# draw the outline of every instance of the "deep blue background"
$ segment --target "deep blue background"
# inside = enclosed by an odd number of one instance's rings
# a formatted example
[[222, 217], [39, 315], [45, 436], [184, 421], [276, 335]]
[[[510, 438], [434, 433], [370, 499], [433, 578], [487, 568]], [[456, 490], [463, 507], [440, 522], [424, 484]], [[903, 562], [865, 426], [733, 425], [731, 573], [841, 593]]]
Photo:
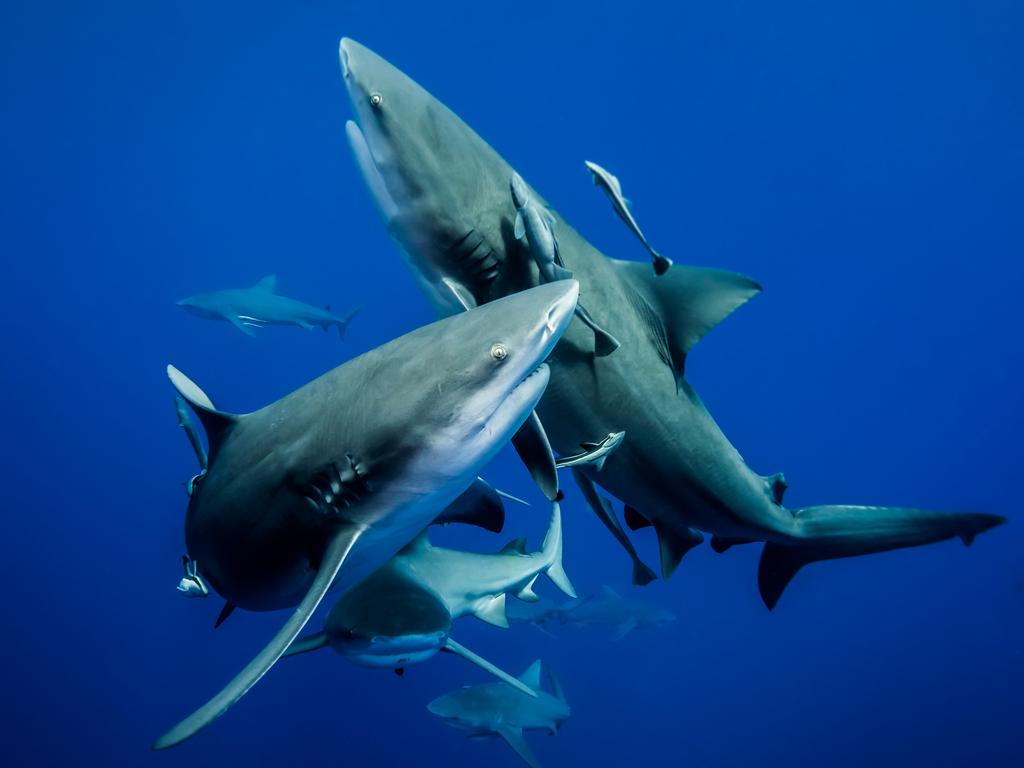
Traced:
[[[813, 566], [797, 578], [774, 613], [765, 611], [755, 591], [756, 548], [690, 554], [673, 580], [642, 593], [679, 613], [677, 625], [610, 644], [601, 632], [566, 631], [554, 641], [527, 627], [502, 632], [466, 618], [456, 631], [463, 642], [516, 672], [540, 655], [558, 670], [575, 711], [559, 737], [529, 736], [545, 765], [1021, 765], [1024, 673], [1024, 529], [1019, 516], [1024, 249], [1024, 12], [1019, 2], [686, 2], [346, 3], [310, 1], [269, 8], [241, 2], [3, 3], [0, 54], [0, 250], [3, 266], [3, 626], [4, 765], [142, 765], [518, 765], [503, 745], [469, 741], [425, 712], [428, 699], [482, 676], [460, 661], [442, 657], [399, 678], [356, 668], [327, 652], [282, 664], [218, 724], [170, 754], [150, 754], [148, 742], [219, 689], [277, 629], [285, 615], [238, 614], [214, 634], [218, 600], [186, 601], [175, 593], [191, 454], [175, 420], [164, 364], [178, 364], [228, 410], [254, 409], [357, 353], [433, 319], [373, 212], [343, 138], [349, 110], [335, 55], [340, 35], [354, 36], [406, 70], [474, 126], [585, 234], [611, 255], [642, 260], [644, 254], [592, 186], [581, 161], [594, 159], [618, 173], [654, 245], [678, 261], [735, 269], [761, 279], [767, 290], [707, 338], [690, 358], [689, 377], [748, 462], [759, 472], [786, 471], [792, 504], [859, 502], [992, 511], [1013, 519], [966, 550], [958, 543]], [[292, 329], [264, 330], [257, 339], [183, 313], [172, 302], [196, 291], [247, 284], [271, 271], [287, 295], [340, 308], [364, 305], [346, 340]], [[566, 567], [582, 592], [606, 582], [626, 590], [629, 563], [572, 491], [566, 507]], [[547, 512], [540, 503], [515, 514], [504, 537], [470, 536], [476, 546], [493, 547], [522, 532], [539, 539]], [[507, 454], [488, 476], [511, 491], [529, 492], [526, 475]], [[646, 531], [637, 540], [653, 565], [654, 541]]]

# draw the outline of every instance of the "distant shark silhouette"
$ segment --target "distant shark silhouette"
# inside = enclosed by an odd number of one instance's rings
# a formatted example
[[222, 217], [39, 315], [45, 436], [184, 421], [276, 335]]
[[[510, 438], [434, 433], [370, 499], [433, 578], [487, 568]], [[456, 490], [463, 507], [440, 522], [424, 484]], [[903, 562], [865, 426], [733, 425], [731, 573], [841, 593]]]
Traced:
[[[729, 271], [676, 265], [657, 277], [645, 264], [608, 259], [582, 237], [523, 181], [524, 194], [549, 212], [549, 225], [558, 231], [559, 260], [580, 281], [582, 297], [595, 320], [622, 344], [612, 355], [595, 357], [592, 332], [580, 323], [573, 323], [551, 358], [551, 383], [537, 410], [554, 450], [569, 456], [594, 436], [624, 431], [627, 435], [599, 472], [592, 464], [574, 470], [601, 521], [625, 544], [628, 540], [616, 516], [596, 491], [595, 482], [624, 501], [631, 529], [651, 525], [658, 536], [663, 578], [672, 574], [687, 551], [703, 541], [703, 531], [712, 533], [717, 552], [739, 543], [765, 541], [757, 577], [763, 601], [772, 609], [795, 574], [806, 564], [959, 538], [966, 544], [1006, 518], [984, 513], [955, 514], [921, 509], [835, 505], [788, 509], [781, 503], [786, 484], [781, 475], [762, 476], [749, 469], [683, 376], [687, 356], [703, 336], [762, 289], [753, 279]], [[342, 74], [359, 123], [348, 121], [347, 133], [355, 158], [392, 238], [400, 246], [422, 289], [441, 314], [486, 303], [537, 284], [541, 280], [528, 246], [514, 236], [517, 212], [508, 192], [515, 170], [456, 115], [398, 69], [357, 42], [343, 38], [339, 50]], [[629, 544], [637, 584], [648, 578]]]
[[532, 696], [536, 694], [521, 682], [452, 639], [452, 622], [468, 613], [499, 627], [509, 627], [505, 612], [507, 592], [526, 602], [539, 600], [532, 587], [543, 572], [564, 592], [574, 598], [575, 592], [562, 567], [562, 539], [561, 516], [558, 502], [553, 503], [549, 527], [540, 551], [527, 555], [524, 539], [516, 539], [496, 554], [477, 554], [432, 546], [427, 529], [364, 581], [347, 591], [331, 609], [323, 631], [294, 642], [286, 655], [303, 653], [328, 646], [355, 663], [375, 668], [391, 668], [402, 674], [407, 666], [427, 661], [441, 650], [461, 657]]
[[340, 337], [344, 338], [347, 327], [359, 309], [353, 310], [344, 316], [338, 316], [331, 313], [330, 308], [320, 308], [278, 294], [276, 275], [268, 275], [249, 288], [229, 289], [199, 294], [178, 301], [177, 305], [192, 313], [205, 318], [230, 322], [247, 335], [255, 335], [253, 330], [271, 325], [284, 326], [297, 326], [308, 330], [318, 326], [325, 330], [331, 327], [337, 328]]
[[357, 583], [383, 564], [473, 483], [479, 472], [527, 418], [548, 382], [548, 370], [543, 362], [571, 320], [578, 294], [576, 281], [560, 281], [424, 327], [355, 358], [258, 411], [238, 416], [216, 410], [207, 395], [176, 369], [169, 367], [171, 381], [202, 422], [209, 442], [208, 470], [193, 487], [185, 524], [186, 549], [207, 584], [231, 604], [253, 611], [299, 606], [267, 646], [218, 695], [155, 742], [157, 750], [182, 742], [221, 715], [266, 673], [299, 634], [348, 560], [338, 589]]
[[439, 697], [428, 704], [428, 710], [452, 726], [468, 730], [473, 737], [501, 736], [530, 768], [540, 768], [538, 763], [523, 736], [523, 730], [543, 730], [555, 735], [570, 715], [570, 709], [563, 689], [549, 668], [546, 673], [554, 694], [542, 691], [540, 674], [542, 663], [538, 659], [518, 679], [535, 692], [536, 696], [528, 696], [520, 690], [501, 683], [468, 686]]

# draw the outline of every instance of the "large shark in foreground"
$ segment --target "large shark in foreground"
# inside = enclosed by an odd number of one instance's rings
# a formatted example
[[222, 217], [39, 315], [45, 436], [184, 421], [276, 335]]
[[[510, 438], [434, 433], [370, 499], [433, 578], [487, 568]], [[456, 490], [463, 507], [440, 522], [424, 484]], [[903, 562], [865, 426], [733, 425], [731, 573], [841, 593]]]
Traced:
[[179, 744], [218, 717], [263, 676], [299, 634], [348, 561], [338, 588], [357, 583], [395, 554], [473, 483], [479, 472], [527, 418], [548, 383], [548, 368], [542, 364], [564, 331], [575, 309], [579, 286], [573, 281], [561, 281], [426, 326], [355, 358], [258, 411], [238, 416], [215, 410], [208, 396], [176, 369], [168, 369], [173, 383], [203, 423], [209, 443], [209, 466], [190, 496], [185, 529], [186, 549], [207, 583], [231, 604], [254, 611], [299, 606], [264, 650], [209, 702], [157, 740], [155, 749]]
[[329, 308], [321, 308], [278, 294], [276, 276], [268, 275], [249, 288], [220, 290], [196, 295], [178, 301], [177, 305], [192, 313], [205, 318], [230, 322], [247, 335], [254, 335], [254, 330], [270, 325], [287, 326], [297, 326], [308, 330], [318, 326], [325, 330], [331, 327], [337, 328], [339, 336], [343, 339], [348, 325], [358, 310], [354, 310], [343, 316], [334, 315]]
[[[631, 527], [653, 526], [659, 540], [662, 576], [669, 577], [685, 553], [711, 532], [717, 551], [738, 543], [765, 541], [757, 577], [764, 602], [772, 608], [795, 573], [808, 563], [931, 543], [958, 537], [967, 543], [1005, 519], [986, 513], [955, 514], [921, 509], [831, 505], [789, 510], [783, 504], [784, 478], [754, 473], [726, 438], [684, 377], [685, 360], [695, 345], [711, 329], [762, 289], [753, 279], [726, 271], [677, 265], [658, 277], [644, 264], [609, 259], [589, 244], [527, 184], [525, 194], [549, 211], [551, 225], [559, 234], [559, 260], [581, 284], [581, 296], [595, 322], [622, 343], [614, 354], [595, 358], [592, 333], [580, 323], [573, 323], [551, 358], [551, 382], [537, 410], [554, 449], [566, 456], [596, 436], [624, 430], [627, 437], [599, 472], [593, 465], [575, 470], [596, 513], [621, 541], [629, 542], [594, 483], [623, 500]], [[443, 315], [531, 288], [542, 280], [527, 245], [515, 237], [516, 210], [507, 193], [515, 170], [451, 111], [394, 66], [356, 42], [345, 38], [340, 45], [341, 69], [358, 120], [345, 127], [355, 158], [387, 227], [426, 294]]]
[[561, 685], [548, 667], [547, 674], [553, 693], [543, 692], [541, 684], [541, 661], [537, 660], [518, 679], [535, 692], [536, 696], [530, 696], [503, 683], [495, 683], [465, 687], [442, 696], [429, 703], [428, 710], [452, 726], [468, 730], [473, 737], [485, 737], [501, 736], [531, 768], [538, 768], [538, 763], [523, 736], [523, 730], [543, 730], [555, 735], [570, 715], [570, 708]]
[[507, 628], [505, 608], [507, 592], [522, 600], [537, 601], [533, 586], [540, 574], [545, 573], [561, 590], [572, 596], [576, 595], [562, 567], [561, 513], [557, 502], [553, 503], [549, 527], [540, 551], [527, 555], [523, 540], [517, 539], [496, 554], [477, 554], [432, 546], [427, 529], [363, 582], [350, 589], [331, 609], [323, 631], [296, 641], [289, 650], [288, 656], [328, 646], [355, 663], [376, 668], [389, 668], [401, 672], [408, 666], [426, 661], [440, 651], [460, 656], [532, 696], [534, 691], [451, 638], [452, 621], [470, 613], [489, 623]]

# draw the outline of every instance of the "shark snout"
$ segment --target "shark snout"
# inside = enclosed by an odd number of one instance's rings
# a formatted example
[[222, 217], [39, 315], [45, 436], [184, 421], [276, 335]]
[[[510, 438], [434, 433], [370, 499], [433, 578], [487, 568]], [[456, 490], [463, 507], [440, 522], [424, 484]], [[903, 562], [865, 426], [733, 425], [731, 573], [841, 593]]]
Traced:
[[548, 312], [546, 325], [549, 332], [559, 338], [571, 319], [576, 308], [579, 294], [579, 283], [575, 280], [562, 280], [549, 285], [561, 288], [561, 293], [555, 298]]

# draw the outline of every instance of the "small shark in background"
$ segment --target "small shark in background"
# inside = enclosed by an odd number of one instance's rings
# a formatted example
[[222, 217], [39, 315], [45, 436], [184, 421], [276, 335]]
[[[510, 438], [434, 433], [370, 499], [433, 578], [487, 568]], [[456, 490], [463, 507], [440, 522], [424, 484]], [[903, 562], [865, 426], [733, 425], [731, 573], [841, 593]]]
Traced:
[[654, 627], [663, 625], [677, 620], [676, 614], [644, 601], [621, 597], [608, 586], [603, 586], [597, 593], [579, 601], [568, 603], [558, 607], [552, 614], [563, 624], [574, 624], [584, 626], [602, 625], [616, 627], [612, 640], [620, 640], [637, 627]]
[[502, 737], [530, 768], [540, 768], [523, 735], [523, 730], [545, 730], [554, 735], [570, 715], [570, 708], [560, 684], [548, 667], [547, 675], [553, 694], [541, 690], [541, 660], [536, 660], [518, 679], [536, 692], [537, 696], [529, 696], [518, 690], [502, 683], [495, 683], [466, 687], [441, 696], [428, 704], [428, 710], [452, 726], [469, 730], [472, 737]]
[[496, 554], [477, 554], [435, 547], [430, 543], [427, 529], [367, 579], [346, 592], [329, 612], [324, 630], [294, 642], [286, 655], [296, 655], [328, 646], [356, 664], [370, 667], [392, 669], [402, 675], [406, 666], [424, 662], [440, 651], [460, 656], [530, 696], [536, 695], [529, 687], [450, 638], [453, 620], [471, 613], [486, 622], [502, 627], [509, 627], [505, 609], [507, 592], [526, 602], [539, 600], [532, 588], [539, 575], [545, 573], [559, 589], [572, 597], [576, 594], [562, 567], [562, 534], [559, 504], [553, 502], [551, 519], [541, 550], [527, 555], [523, 538], [514, 540]]
[[353, 310], [344, 316], [337, 316], [330, 311], [330, 307], [320, 308], [278, 294], [276, 275], [268, 275], [251, 287], [239, 289], [228, 289], [199, 294], [178, 301], [177, 305], [196, 315], [209, 319], [228, 321], [247, 335], [254, 336], [254, 330], [270, 325], [287, 326], [296, 326], [309, 330], [315, 327], [322, 327], [325, 331], [332, 327], [337, 327], [339, 335], [343, 340], [348, 325], [358, 311]]
[[608, 197], [615, 212], [640, 241], [651, 255], [655, 273], [660, 276], [667, 271], [673, 262], [654, 250], [640, 229], [631, 212], [629, 201], [623, 195], [619, 179], [608, 171], [597, 164], [590, 161], [585, 161], [585, 165], [592, 175], [594, 184], [602, 189]]

